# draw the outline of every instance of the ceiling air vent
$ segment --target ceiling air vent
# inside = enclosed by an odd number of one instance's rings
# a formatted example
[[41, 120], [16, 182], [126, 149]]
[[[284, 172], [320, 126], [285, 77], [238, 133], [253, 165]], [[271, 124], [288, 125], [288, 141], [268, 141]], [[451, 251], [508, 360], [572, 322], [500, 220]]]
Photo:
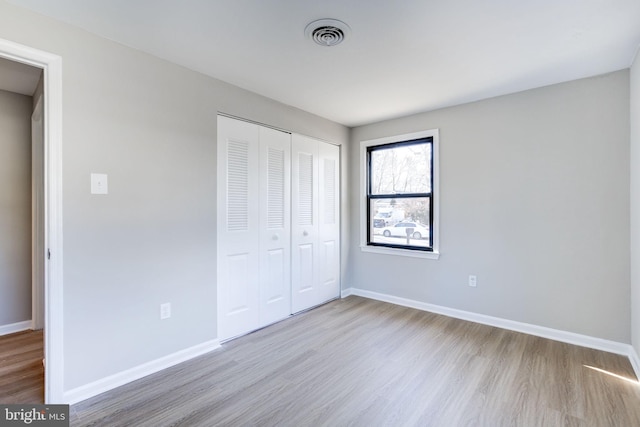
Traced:
[[321, 46], [330, 47], [335, 46], [343, 42], [346, 37], [350, 34], [350, 27], [343, 22], [333, 19], [322, 19], [309, 23], [305, 29], [305, 35], [315, 42], [317, 44]]

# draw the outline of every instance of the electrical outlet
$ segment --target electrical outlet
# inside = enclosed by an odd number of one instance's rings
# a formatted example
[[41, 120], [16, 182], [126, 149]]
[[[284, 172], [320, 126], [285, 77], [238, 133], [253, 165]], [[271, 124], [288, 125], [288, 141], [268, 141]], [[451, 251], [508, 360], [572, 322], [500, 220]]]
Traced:
[[468, 286], [472, 287], [476, 287], [477, 285], [477, 277], [474, 275], [469, 275], [468, 282]]
[[161, 320], [166, 319], [171, 317], [171, 304], [169, 303], [165, 303], [160, 305], [160, 318]]

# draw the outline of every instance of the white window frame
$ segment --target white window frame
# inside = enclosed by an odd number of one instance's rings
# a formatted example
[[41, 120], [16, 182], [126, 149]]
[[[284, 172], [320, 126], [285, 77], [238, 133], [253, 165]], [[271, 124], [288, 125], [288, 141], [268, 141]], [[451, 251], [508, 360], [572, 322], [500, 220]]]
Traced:
[[[439, 209], [439, 128], [429, 130], [363, 141], [360, 142], [360, 209], [359, 213], [360, 225], [360, 247], [362, 252], [366, 252], [437, 260], [440, 256]], [[367, 183], [368, 177], [367, 148], [374, 146], [407, 141], [424, 138], [433, 138], [433, 180], [432, 184], [433, 202], [433, 251], [421, 251], [408, 249], [373, 246], [367, 244]]]

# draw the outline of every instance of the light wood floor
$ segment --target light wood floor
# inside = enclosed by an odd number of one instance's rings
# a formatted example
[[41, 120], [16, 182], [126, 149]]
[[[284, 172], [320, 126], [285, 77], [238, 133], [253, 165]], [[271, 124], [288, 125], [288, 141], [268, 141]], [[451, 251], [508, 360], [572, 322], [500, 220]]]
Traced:
[[4, 404], [25, 403], [35, 404], [44, 403], [44, 370], [42, 362], [43, 356], [43, 331], [28, 331], [2, 336], [0, 338], [0, 403]]
[[72, 406], [72, 425], [121, 426], [347, 426], [640, 426], [640, 389], [628, 360], [624, 357], [352, 296], [334, 302], [225, 344], [219, 350]]

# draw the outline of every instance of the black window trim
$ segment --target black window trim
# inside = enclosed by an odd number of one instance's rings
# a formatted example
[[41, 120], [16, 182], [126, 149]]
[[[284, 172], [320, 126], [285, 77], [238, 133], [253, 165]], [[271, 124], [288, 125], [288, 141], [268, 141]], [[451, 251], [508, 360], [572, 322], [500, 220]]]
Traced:
[[[375, 145], [366, 146], [366, 219], [366, 245], [368, 246], [409, 250], [413, 251], [430, 252], [434, 252], [434, 161], [435, 155], [434, 136], [427, 136], [414, 139], [406, 140]], [[424, 193], [408, 193], [380, 194], [376, 195], [372, 194], [371, 183], [371, 153], [375, 151], [405, 146], [423, 144], [425, 143], [430, 144], [431, 148], [430, 165], [430, 185], [431, 191]], [[372, 226], [371, 221], [371, 200], [392, 199], [395, 198], [428, 198], [429, 202], [429, 247], [372, 242], [371, 237]]]

